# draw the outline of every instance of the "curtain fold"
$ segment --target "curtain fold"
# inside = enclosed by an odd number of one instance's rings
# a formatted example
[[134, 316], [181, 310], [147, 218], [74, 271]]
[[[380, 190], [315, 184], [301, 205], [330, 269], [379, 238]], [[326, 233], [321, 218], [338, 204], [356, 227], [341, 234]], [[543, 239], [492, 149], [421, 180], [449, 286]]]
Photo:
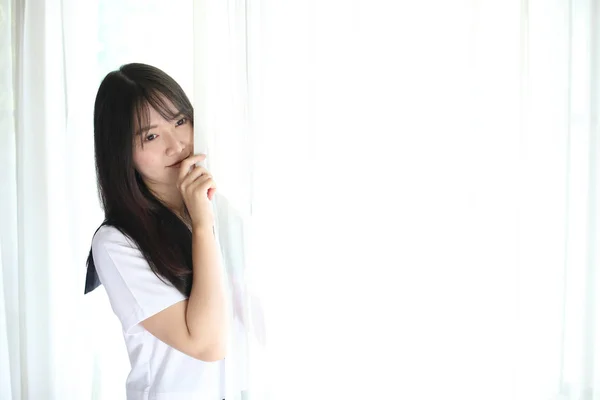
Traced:
[[17, 269], [13, 267], [17, 261], [17, 243], [15, 234], [17, 225], [15, 210], [17, 206], [16, 190], [15, 139], [15, 102], [16, 94], [14, 88], [14, 54], [16, 47], [15, 26], [18, 13], [14, 8], [12, 0], [3, 0], [0, 4], [0, 124], [3, 132], [0, 138], [0, 180], [5, 195], [0, 196], [0, 236], [0, 355], [0, 397], [8, 399], [15, 399], [20, 398], [20, 368], [19, 339], [18, 330], [10, 327], [19, 326], [19, 319], [17, 303], [18, 289], [18, 280]]
[[596, 345], [598, 317], [597, 313], [598, 301], [594, 294], [598, 289], [598, 261], [596, 256], [598, 229], [597, 212], [598, 170], [597, 87], [598, 27], [597, 1], [552, 2], [523, 1], [522, 18], [528, 20], [521, 44], [523, 49], [522, 120], [520, 176], [518, 327], [517, 345], [519, 350], [517, 387], [520, 398], [592, 399], [600, 383], [594, 374], [598, 364]]
[[194, 2], [194, 71], [195, 151], [207, 153], [206, 167], [216, 176], [219, 187], [214, 203], [216, 220], [216, 230], [231, 288], [233, 312], [233, 328], [229, 354], [227, 358], [226, 399], [263, 399], [266, 395], [264, 360], [264, 318], [257, 287], [251, 283], [253, 271], [249, 244], [252, 233], [252, 146], [254, 142], [250, 117], [250, 67], [249, 63], [250, 39], [248, 35], [251, 20], [255, 17], [257, 9], [251, 8], [250, 2], [245, 0], [219, 1], [202, 0]]
[[[50, 319], [53, 312], [53, 303], [49, 272], [46, 268], [49, 254], [48, 221], [48, 172], [44, 167], [49, 157], [46, 134], [62, 128], [60, 117], [56, 119], [53, 115], [64, 115], [64, 104], [60, 97], [63, 87], [61, 61], [53, 62], [48, 55], [53, 51], [62, 52], [61, 42], [55, 42], [56, 34], [60, 35], [60, 22], [45, 14], [53, 6], [42, 2], [29, 2], [26, 7], [22, 2], [2, 2], [3, 47], [2, 68], [2, 175], [2, 227], [1, 231], [3, 288], [2, 306], [6, 317], [3, 332], [8, 347], [2, 353], [8, 362], [8, 376], [3, 375], [3, 388], [9, 391], [7, 398], [31, 398], [45, 395], [52, 390], [54, 383], [50, 374], [53, 350]], [[47, 74], [58, 71], [51, 86]], [[55, 101], [51, 106], [47, 103], [51, 96]]]
[[596, 294], [600, 288], [598, 279], [599, 265], [597, 256], [598, 236], [598, 160], [599, 155], [598, 136], [599, 89], [597, 71], [600, 49], [598, 2], [577, 0], [569, 2], [568, 19], [569, 50], [567, 121], [566, 205], [563, 288], [560, 379], [560, 398], [595, 398], [600, 384], [597, 371], [599, 364], [597, 339], [599, 330], [598, 298]]

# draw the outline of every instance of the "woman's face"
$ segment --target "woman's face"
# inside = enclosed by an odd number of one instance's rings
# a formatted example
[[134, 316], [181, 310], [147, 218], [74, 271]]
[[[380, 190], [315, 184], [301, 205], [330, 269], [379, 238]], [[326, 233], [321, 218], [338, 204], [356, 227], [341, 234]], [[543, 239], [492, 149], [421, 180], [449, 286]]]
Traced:
[[177, 180], [179, 171], [179, 162], [193, 154], [193, 128], [190, 120], [181, 115], [172, 120], [165, 120], [154, 108], [149, 107], [150, 126], [141, 130], [141, 137], [136, 134], [133, 149], [133, 157], [135, 168], [148, 186], [174, 186]]

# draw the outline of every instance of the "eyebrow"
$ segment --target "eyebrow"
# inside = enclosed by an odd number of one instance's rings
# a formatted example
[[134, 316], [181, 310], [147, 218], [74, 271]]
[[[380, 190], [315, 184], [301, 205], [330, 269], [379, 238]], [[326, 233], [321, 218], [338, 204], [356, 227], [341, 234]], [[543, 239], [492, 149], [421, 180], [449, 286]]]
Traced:
[[144, 127], [144, 128], [137, 131], [137, 135], [140, 135], [147, 131], [148, 131], [157, 127], [157, 125], [150, 125], [152, 126]]
[[[143, 128], [137, 131], [137, 135], [140, 135], [147, 131], [148, 131], [157, 127], [157, 125], [152, 125]], [[176, 115], [171, 120], [171, 121], [179, 119], [182, 117], [186, 117], [185, 116], [183, 113], [180, 113]]]

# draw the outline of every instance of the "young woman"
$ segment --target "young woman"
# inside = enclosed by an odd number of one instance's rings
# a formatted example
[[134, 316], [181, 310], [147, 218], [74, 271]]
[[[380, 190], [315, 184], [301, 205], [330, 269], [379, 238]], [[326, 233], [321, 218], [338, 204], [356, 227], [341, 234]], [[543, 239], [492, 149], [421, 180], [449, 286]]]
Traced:
[[132, 368], [126, 382], [127, 400], [181, 400], [185, 399], [220, 400], [224, 397], [224, 361], [229, 323], [226, 296], [226, 283], [214, 235], [211, 200], [217, 187], [210, 172], [199, 165], [206, 157], [193, 151], [193, 111], [191, 103], [179, 85], [163, 71], [145, 64], [127, 64], [107, 75], [100, 85], [95, 102], [94, 119], [95, 154], [98, 185], [106, 219], [94, 236], [88, 262], [86, 293], [103, 283], [114, 312], [120, 320]]

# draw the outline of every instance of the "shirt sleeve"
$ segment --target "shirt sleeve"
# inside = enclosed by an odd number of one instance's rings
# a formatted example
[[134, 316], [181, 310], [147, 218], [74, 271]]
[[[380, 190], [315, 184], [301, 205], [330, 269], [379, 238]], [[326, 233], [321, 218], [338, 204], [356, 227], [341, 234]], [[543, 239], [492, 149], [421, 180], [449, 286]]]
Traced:
[[124, 333], [136, 333], [142, 330], [141, 322], [174, 304], [187, 298], [174, 287], [170, 282], [159, 279], [150, 268], [148, 263], [135, 243], [116, 228], [111, 226], [102, 226], [95, 235], [92, 242], [92, 250], [94, 262], [99, 278], [104, 286], [113, 310], [121, 322]]

